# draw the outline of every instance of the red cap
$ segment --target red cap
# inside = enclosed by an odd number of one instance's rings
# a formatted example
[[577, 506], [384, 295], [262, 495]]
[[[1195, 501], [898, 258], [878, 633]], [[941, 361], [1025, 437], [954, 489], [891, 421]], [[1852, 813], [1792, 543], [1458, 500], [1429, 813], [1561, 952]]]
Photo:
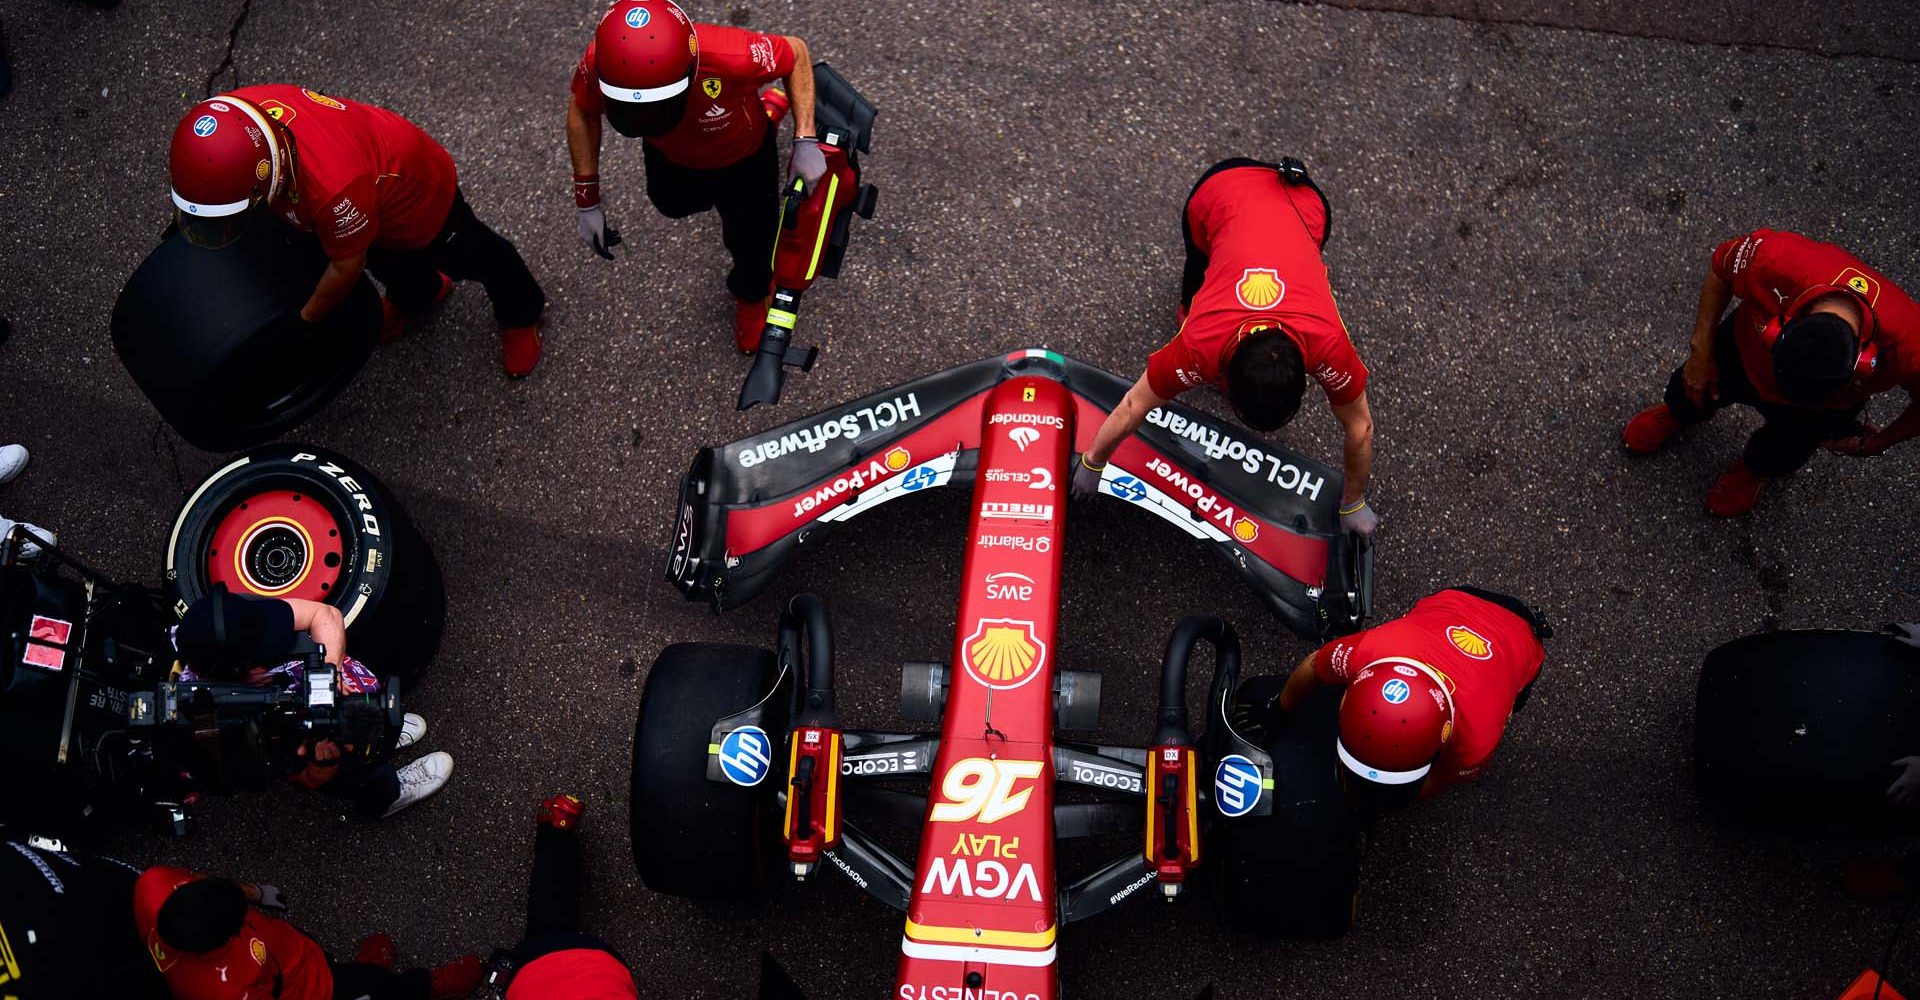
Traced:
[[1407, 658], [1389, 657], [1365, 666], [1349, 685], [1339, 706], [1337, 752], [1342, 764], [1360, 778], [1380, 784], [1401, 785], [1424, 779], [1442, 746], [1451, 735], [1453, 705], [1450, 692], [1438, 672], [1426, 664]]
[[686, 13], [670, 0], [618, 0], [603, 17], [595, 33], [595, 60], [602, 94], [609, 99], [629, 103], [650, 103], [675, 97], [687, 91], [697, 59], [698, 44], [693, 25]]

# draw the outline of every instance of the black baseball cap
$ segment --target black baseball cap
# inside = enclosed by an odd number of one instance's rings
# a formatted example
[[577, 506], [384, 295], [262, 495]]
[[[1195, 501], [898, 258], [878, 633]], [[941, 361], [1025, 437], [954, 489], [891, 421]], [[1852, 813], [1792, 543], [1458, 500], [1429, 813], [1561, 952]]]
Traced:
[[256, 666], [275, 666], [289, 658], [296, 639], [292, 606], [283, 600], [236, 595], [221, 588], [190, 605], [175, 634], [175, 646], [184, 661], [198, 670], [216, 673], [238, 673]]
[[1781, 392], [1790, 402], [1805, 406], [1819, 406], [1852, 383], [1859, 354], [1859, 341], [1851, 325], [1838, 315], [1825, 312], [1815, 312], [1795, 318], [1784, 325], [1772, 348], [1775, 381]]

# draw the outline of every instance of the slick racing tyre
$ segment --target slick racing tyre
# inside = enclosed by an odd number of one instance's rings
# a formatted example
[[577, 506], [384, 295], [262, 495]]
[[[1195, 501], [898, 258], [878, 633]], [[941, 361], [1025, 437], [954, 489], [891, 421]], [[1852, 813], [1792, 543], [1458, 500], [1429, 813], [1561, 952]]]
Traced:
[[320, 601], [338, 607], [346, 618], [350, 654], [380, 674], [401, 679], [403, 691], [422, 673], [437, 649], [445, 619], [445, 590], [435, 558], [406, 513], [381, 482], [363, 467], [322, 449], [298, 445], [274, 445], [247, 453], [214, 472], [194, 489], [175, 520], [167, 546], [165, 576], [177, 615], [219, 584], [238, 594]]
[[1707, 805], [1725, 817], [1768, 825], [1799, 828], [1858, 829], [1916, 822], [1910, 810], [1903, 815], [1889, 804], [1885, 792], [1900, 772], [1891, 762], [1920, 752], [1920, 651], [1884, 635], [1859, 631], [1808, 630], [1775, 632], [1739, 638], [1712, 651], [1703, 663], [1697, 695], [1694, 751], [1697, 785]]
[[631, 846], [637, 871], [648, 888], [671, 895], [710, 899], [759, 897], [771, 889], [780, 843], [776, 791], [784, 781], [786, 711], [770, 712], [762, 728], [770, 745], [757, 767], [760, 780], [751, 785], [737, 783], [755, 776], [747, 773], [734, 782], [707, 779], [711, 729], [718, 720], [754, 706], [774, 687], [777, 675], [774, 653], [760, 648], [731, 644], [688, 643], [671, 645], [660, 654], [646, 680], [635, 729], [630, 805]]
[[[1340, 938], [1351, 927], [1357, 907], [1360, 849], [1358, 825], [1339, 781], [1334, 749], [1340, 691], [1324, 687], [1314, 693], [1270, 739], [1268, 750], [1273, 759], [1276, 800], [1269, 816], [1214, 817], [1214, 892], [1221, 919], [1231, 928], [1260, 936], [1304, 940]], [[1260, 677], [1243, 686], [1243, 701], [1255, 686], [1284, 679]]]
[[380, 298], [369, 280], [361, 278], [345, 300], [319, 324], [304, 323], [298, 314], [328, 263], [316, 240], [272, 219], [262, 218], [232, 244], [215, 250], [194, 246], [177, 232], [170, 234], [131, 275], [116, 302], [109, 326], [115, 349], [127, 371], [168, 424], [186, 440], [203, 451], [224, 452], [255, 446], [288, 432], [349, 385], [373, 350], [381, 322]]

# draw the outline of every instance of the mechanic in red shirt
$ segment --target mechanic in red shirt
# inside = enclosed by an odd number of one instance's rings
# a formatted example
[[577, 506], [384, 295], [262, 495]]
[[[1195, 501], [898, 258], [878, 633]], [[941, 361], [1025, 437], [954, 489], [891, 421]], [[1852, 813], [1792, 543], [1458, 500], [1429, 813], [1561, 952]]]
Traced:
[[1368, 374], [1338, 313], [1322, 251], [1329, 234], [1330, 212], [1324, 197], [1295, 159], [1277, 165], [1237, 157], [1210, 167], [1191, 192], [1183, 216], [1186, 256], [1178, 331], [1172, 340], [1149, 357], [1146, 371], [1100, 427], [1076, 469], [1071, 486], [1076, 497], [1097, 493], [1101, 471], [1121, 441], [1138, 429], [1150, 411], [1187, 390], [1206, 384], [1219, 384], [1239, 418], [1254, 430], [1273, 431], [1287, 424], [1297, 412], [1309, 376], [1320, 384], [1345, 432], [1341, 523], [1349, 531], [1371, 535], [1379, 520], [1364, 498], [1372, 461], [1373, 422], [1365, 391]]
[[1455, 587], [1422, 599], [1403, 617], [1329, 643], [1299, 663], [1278, 696], [1279, 709], [1290, 713], [1320, 684], [1346, 686], [1339, 711], [1337, 752], [1357, 799], [1383, 809], [1412, 800], [1415, 789], [1423, 797], [1476, 777], [1493, 755], [1512, 713], [1522, 706], [1545, 661], [1542, 640], [1552, 634], [1534, 611], [1516, 598], [1471, 587]]
[[581, 848], [577, 832], [586, 804], [576, 795], [552, 795], [537, 809], [534, 860], [529, 882], [527, 923], [524, 937], [511, 952], [496, 952], [488, 982], [497, 990], [504, 982], [506, 1000], [638, 1000], [638, 988], [626, 963], [606, 942], [580, 930], [579, 903]]
[[468, 996], [481, 980], [482, 966], [477, 956], [469, 955], [431, 970], [392, 971], [389, 940], [386, 968], [371, 962], [333, 963], [319, 944], [286, 921], [252, 909], [248, 903], [280, 910], [285, 908], [275, 887], [246, 885], [177, 868], [154, 867], [142, 874], [134, 888], [134, 920], [139, 933], [175, 1000], [441, 1000]]
[[346, 299], [366, 269], [385, 286], [383, 341], [400, 336], [409, 318], [450, 293], [453, 280], [478, 280], [485, 286], [502, 330], [502, 363], [509, 377], [526, 376], [539, 360], [544, 294], [513, 245], [477, 218], [463, 197], [451, 155], [420, 128], [391, 111], [288, 85], [246, 87], [194, 105], [175, 128], [170, 153], [172, 192], [182, 230], [196, 243], [216, 247], [233, 241], [262, 204], [298, 229], [316, 234], [330, 262], [299, 314], [303, 321], [316, 324]]
[[[1725, 518], [1750, 512], [1768, 482], [1797, 470], [1822, 446], [1842, 454], [1871, 457], [1920, 434], [1920, 305], [1883, 275], [1838, 246], [1789, 232], [1761, 229], [1719, 245], [1700, 291], [1689, 359], [1669, 378], [1664, 401], [1637, 413], [1623, 430], [1623, 445], [1634, 454], [1653, 454], [1681, 427], [1706, 421], [1730, 403], [1750, 405], [1761, 413], [1764, 423], [1747, 442], [1743, 457], [1709, 489], [1708, 511]], [[1904, 411], [1883, 430], [1861, 419], [1869, 397], [1899, 387], [1910, 397]]]
[[598, 176], [603, 116], [622, 136], [642, 138], [649, 199], [664, 216], [677, 219], [714, 209], [720, 214], [723, 241], [733, 260], [726, 285], [736, 299], [735, 342], [743, 353], [756, 351], [772, 283], [772, 259], [779, 219], [779, 174], [773, 113], [761, 100], [760, 87], [782, 77], [795, 125], [789, 166], [811, 190], [827, 170], [815, 133], [814, 79], [808, 47], [800, 38], [694, 22], [672, 0], [618, 0], [605, 13], [573, 76], [567, 123], [579, 233], [594, 253], [608, 259], [620, 235], [607, 225]]

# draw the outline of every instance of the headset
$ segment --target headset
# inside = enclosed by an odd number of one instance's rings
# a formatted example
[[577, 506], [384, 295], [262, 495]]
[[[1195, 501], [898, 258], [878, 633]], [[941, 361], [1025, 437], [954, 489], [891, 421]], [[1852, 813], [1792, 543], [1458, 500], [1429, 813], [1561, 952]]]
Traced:
[[1804, 305], [1829, 294], [1843, 293], [1854, 297], [1862, 312], [1861, 330], [1855, 334], [1856, 352], [1852, 381], [1857, 384], [1870, 378], [1877, 369], [1879, 358], [1879, 346], [1873, 337], [1877, 327], [1877, 320], [1871, 307], [1852, 290], [1841, 285], [1824, 285], [1807, 289], [1786, 309], [1771, 319], [1760, 331], [1761, 342], [1770, 355], [1786, 326], [1807, 315]]

